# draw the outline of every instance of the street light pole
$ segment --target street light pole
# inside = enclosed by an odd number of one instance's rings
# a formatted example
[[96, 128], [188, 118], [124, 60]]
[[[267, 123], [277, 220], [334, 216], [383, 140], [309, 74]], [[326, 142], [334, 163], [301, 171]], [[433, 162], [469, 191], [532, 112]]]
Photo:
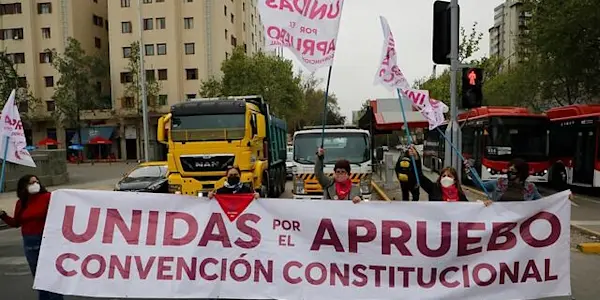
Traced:
[[149, 161], [149, 135], [148, 112], [148, 107], [146, 91], [146, 83], [144, 61], [143, 27], [142, 0], [138, 0], [139, 32], [139, 52], [138, 50], [139, 58], [139, 78], [138, 82], [140, 91], [140, 95], [139, 96], [142, 103], [142, 111], [143, 133], [143, 139], [144, 161], [147, 162]]
[[[450, 0], [451, 26], [451, 47], [450, 51], [451, 69], [450, 92], [451, 116], [450, 121], [445, 133], [450, 140], [460, 152], [462, 150], [461, 135], [461, 131], [457, 121], [458, 116], [457, 97], [457, 74], [459, 67], [459, 61], [458, 52], [459, 44], [458, 27], [459, 15], [458, 0]], [[462, 169], [459, 156], [453, 151], [448, 141], [446, 141], [445, 154], [445, 165], [450, 166], [456, 169], [458, 173], [458, 178], [461, 178]]]

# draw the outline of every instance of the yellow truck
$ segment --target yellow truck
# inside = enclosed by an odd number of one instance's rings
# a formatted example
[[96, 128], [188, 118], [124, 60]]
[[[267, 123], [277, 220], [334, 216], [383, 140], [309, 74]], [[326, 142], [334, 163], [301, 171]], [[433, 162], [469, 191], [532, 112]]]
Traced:
[[170, 192], [188, 195], [196, 195], [217, 189], [224, 184], [226, 170], [235, 164], [241, 171], [241, 181], [260, 193], [262, 197], [277, 197], [285, 191], [286, 173], [286, 151], [287, 129], [286, 122], [271, 115], [267, 104], [262, 97], [253, 95], [221, 98], [210, 98], [194, 99], [173, 105], [169, 114], [162, 116], [158, 122], [157, 141], [168, 145], [167, 161], [169, 174], [168, 179]]
[[[369, 132], [350, 125], [327, 125], [324, 132], [324, 147], [325, 151], [324, 164], [324, 173], [333, 176], [335, 162], [340, 159], [347, 159], [351, 164], [351, 173], [350, 177], [353, 184], [360, 186], [364, 199], [370, 199], [372, 191], [371, 183], [372, 175], [372, 151], [370, 145], [371, 141]], [[311, 126], [295, 132], [293, 139], [293, 164], [292, 168], [293, 186], [292, 192], [294, 199], [320, 199], [323, 195], [323, 190], [314, 173], [314, 168], [317, 149], [321, 146], [322, 134], [322, 126]]]

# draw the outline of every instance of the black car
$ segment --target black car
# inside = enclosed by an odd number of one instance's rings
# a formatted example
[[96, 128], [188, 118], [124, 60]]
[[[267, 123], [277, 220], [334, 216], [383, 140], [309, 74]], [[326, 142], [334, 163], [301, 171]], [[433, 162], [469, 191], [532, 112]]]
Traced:
[[168, 193], [168, 181], [167, 177], [168, 169], [166, 163], [154, 162], [149, 162], [140, 164], [122, 178], [116, 185], [114, 190], [117, 191], [138, 192], [161, 193]]

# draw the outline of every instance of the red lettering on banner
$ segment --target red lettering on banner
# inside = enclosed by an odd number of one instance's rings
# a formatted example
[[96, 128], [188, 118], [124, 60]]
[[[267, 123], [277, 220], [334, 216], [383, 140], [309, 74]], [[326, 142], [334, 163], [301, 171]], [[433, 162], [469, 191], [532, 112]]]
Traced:
[[269, 26], [266, 31], [266, 33], [270, 38], [279, 42], [285, 46], [290, 46], [296, 48], [297, 51], [304, 55], [314, 56], [316, 54], [323, 56], [332, 55], [335, 51], [335, 39], [324, 41], [317, 40], [304, 38], [297, 38], [293, 36], [288, 32], [284, 29], [274, 26]]
[[23, 128], [22, 121], [20, 120], [13, 119], [11, 118], [7, 115], [4, 120], [5, 121], [5, 125], [7, 125], [13, 128], [13, 130], [23, 130]]
[[341, 0], [338, 0], [334, 3], [327, 3], [327, 1], [311, 0], [260, 0], [265, 2], [266, 6], [273, 9], [284, 10], [294, 13], [297, 13], [311, 20], [318, 19], [318, 20], [329, 19], [337, 19], [341, 12]]
[[[517, 243], [517, 239], [515, 234], [511, 231], [517, 226], [517, 222], [494, 222], [492, 225], [492, 231], [488, 245], [487, 250], [490, 251], [507, 250], [511, 249], [515, 247]], [[498, 242], [498, 238], [503, 238], [506, 240], [503, 242]]]
[[[62, 234], [65, 239], [72, 243], [79, 244], [88, 242], [95, 237], [100, 237], [102, 243], [107, 244], [115, 243], [116, 230], [128, 245], [139, 245], [156, 246], [158, 220], [161, 216], [158, 211], [143, 212], [139, 210], [122, 210], [110, 208], [106, 209], [106, 215], [103, 220], [104, 224], [103, 229], [98, 236], [101, 208], [90, 208], [87, 217], [86, 227], [83, 233], [74, 233], [75, 211], [75, 206], [66, 206], [63, 219]], [[163, 213], [165, 219], [161, 246], [186, 246], [199, 238], [197, 245], [203, 247], [207, 246], [210, 241], [221, 243], [222, 247], [231, 248], [232, 246], [230, 233], [226, 229], [225, 222], [221, 213], [212, 213], [204, 229], [199, 228], [198, 222], [193, 215], [183, 212], [167, 212]], [[261, 219], [259, 215], [247, 213], [239, 216], [235, 221], [235, 226], [239, 234], [244, 236], [235, 236], [233, 244], [243, 249], [251, 249], [257, 247], [261, 240], [261, 232], [252, 224], [257, 225]], [[142, 222], [147, 222], [144, 215], [147, 215], [148, 225], [145, 233], [146, 241], [139, 241], [142, 235], [141, 228]], [[175, 236], [175, 223], [185, 226], [185, 230], [179, 230]], [[127, 221], [122, 217], [127, 214], [131, 215], [131, 220]], [[202, 229], [202, 235], [198, 236]]]
[[485, 230], [485, 223], [464, 222], [460, 222], [458, 226], [458, 246], [457, 257], [466, 256], [475, 254], [483, 251], [483, 247], [479, 246], [469, 249], [468, 245], [476, 244], [481, 242], [481, 237], [469, 237], [469, 231], [473, 230], [477, 230], [481, 231]]

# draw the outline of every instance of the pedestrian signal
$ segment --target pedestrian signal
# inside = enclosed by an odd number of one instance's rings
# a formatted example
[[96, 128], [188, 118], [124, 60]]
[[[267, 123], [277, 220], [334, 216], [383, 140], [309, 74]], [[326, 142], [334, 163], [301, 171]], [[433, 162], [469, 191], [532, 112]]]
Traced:
[[482, 106], [483, 95], [482, 91], [483, 77], [483, 69], [479, 68], [465, 68], [462, 72], [462, 108], [467, 109], [476, 108]]

